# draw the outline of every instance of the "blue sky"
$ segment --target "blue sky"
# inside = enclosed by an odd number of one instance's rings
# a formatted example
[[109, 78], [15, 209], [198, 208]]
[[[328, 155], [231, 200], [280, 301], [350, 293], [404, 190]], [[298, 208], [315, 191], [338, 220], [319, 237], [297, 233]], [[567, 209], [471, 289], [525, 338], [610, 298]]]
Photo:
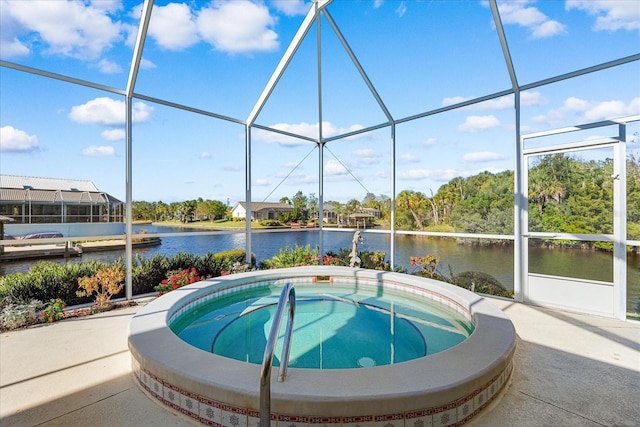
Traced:
[[[428, 194], [453, 177], [514, 169], [515, 124], [512, 95], [412, 121], [402, 119], [512, 88], [488, 2], [480, 1], [335, 0], [319, 23], [320, 45], [317, 41], [318, 23], [314, 24], [257, 118], [256, 124], [317, 138], [320, 120], [325, 138], [387, 122], [385, 115], [331, 26], [333, 20], [393, 119], [403, 122], [396, 126], [396, 190], [410, 189]], [[155, 1], [135, 93], [233, 118], [229, 122], [134, 98], [133, 151], [133, 199], [172, 202], [200, 197], [234, 203], [245, 196], [245, 145], [243, 125], [273, 72], [311, 5], [308, 1], [289, 0], [243, 1]], [[0, 67], [0, 174], [91, 180], [101, 190], [125, 200], [125, 167], [124, 98], [116, 94]], [[142, 2], [130, 1], [0, 0], [0, 59], [122, 90], [126, 87]], [[633, 0], [497, 1], [519, 85], [524, 85], [640, 53], [640, 2]], [[640, 114], [640, 60], [636, 62], [521, 92], [523, 133]], [[361, 199], [368, 193], [391, 196], [391, 128], [384, 128], [327, 143], [323, 153], [325, 201]], [[318, 194], [319, 151], [314, 143], [254, 129], [252, 133], [252, 189], [254, 201], [276, 201], [300, 191]], [[321, 50], [321, 91], [318, 87], [318, 45]], [[640, 143], [629, 143], [627, 151], [638, 156]], [[613, 135], [584, 132], [581, 138]], [[629, 129], [630, 136], [639, 130], [637, 125]], [[323, 108], [318, 112], [319, 92]]]

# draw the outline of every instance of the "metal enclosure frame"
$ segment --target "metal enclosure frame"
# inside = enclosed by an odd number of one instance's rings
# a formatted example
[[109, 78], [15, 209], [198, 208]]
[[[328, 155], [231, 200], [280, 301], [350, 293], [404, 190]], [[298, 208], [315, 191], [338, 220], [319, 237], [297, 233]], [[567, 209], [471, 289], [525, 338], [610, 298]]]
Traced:
[[[526, 275], [526, 218], [527, 196], [523, 191], [526, 153], [523, 148], [523, 140], [533, 135], [521, 136], [520, 117], [521, 113], [520, 94], [524, 91], [635, 62], [640, 61], [640, 53], [524, 85], [519, 84], [502, 23], [496, 0], [488, 0], [511, 85], [508, 89], [405, 117], [393, 117], [328, 10], [333, 0], [313, 0], [310, 9], [246, 119], [234, 118], [134, 92], [154, 1], [145, 0], [141, 12], [141, 16], [126, 88], [115, 88], [2, 60], [0, 66], [7, 68], [98, 90], [124, 97], [126, 104], [126, 274], [126, 298], [132, 298], [132, 235], [131, 222], [133, 153], [132, 99], [145, 100], [169, 107], [241, 125], [245, 127], [245, 200], [247, 211], [251, 212], [252, 130], [259, 129], [314, 142], [318, 147], [320, 217], [322, 217], [324, 194], [323, 154], [327, 142], [381, 129], [389, 129], [391, 209], [391, 230], [377, 231], [390, 234], [390, 254], [391, 266], [395, 265], [395, 235], [402, 234], [442, 235], [514, 240], [514, 267], [515, 299], [524, 302], [522, 282]], [[508, 236], [485, 235], [462, 233], [426, 233], [397, 231], [395, 225], [396, 159], [396, 125], [404, 123], [505, 96], [514, 95], [514, 145], [515, 149], [514, 180], [515, 193], [513, 234]], [[386, 118], [386, 122], [331, 137], [324, 137], [321, 125], [317, 138], [294, 134], [255, 123], [259, 115], [302, 42], [309, 34], [313, 24], [317, 26], [317, 67], [318, 119], [321, 124], [323, 117], [321, 44], [320, 17], [326, 20]], [[617, 284], [624, 279], [626, 259], [623, 255], [625, 245], [640, 245], [640, 242], [627, 241], [624, 222], [621, 216], [614, 234]], [[615, 317], [624, 318], [624, 289], [618, 289]], [[247, 261], [250, 261], [253, 231], [249, 220], [245, 229]], [[626, 201], [620, 195], [616, 200], [616, 215], [623, 215]], [[619, 144], [616, 153], [617, 164], [624, 164], [624, 144]], [[323, 226], [320, 222], [319, 247], [323, 251]], [[619, 141], [624, 138], [622, 127]], [[622, 181], [617, 181], [617, 187], [622, 186]]]

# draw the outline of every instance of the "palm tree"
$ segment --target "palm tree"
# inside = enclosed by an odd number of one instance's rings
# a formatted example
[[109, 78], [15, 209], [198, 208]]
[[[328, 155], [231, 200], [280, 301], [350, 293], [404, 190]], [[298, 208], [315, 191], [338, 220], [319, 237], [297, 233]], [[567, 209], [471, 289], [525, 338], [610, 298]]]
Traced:
[[396, 206], [401, 209], [405, 209], [410, 212], [414, 220], [418, 230], [423, 230], [424, 226], [420, 214], [425, 210], [427, 201], [423, 193], [409, 190], [404, 190], [399, 193], [396, 199]]

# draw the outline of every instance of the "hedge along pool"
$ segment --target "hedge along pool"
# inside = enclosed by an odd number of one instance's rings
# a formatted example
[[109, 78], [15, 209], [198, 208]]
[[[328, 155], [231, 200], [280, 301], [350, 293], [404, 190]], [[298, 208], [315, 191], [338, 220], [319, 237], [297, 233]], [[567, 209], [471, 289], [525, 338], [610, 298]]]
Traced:
[[[151, 302], [136, 314], [130, 324], [129, 339], [134, 377], [141, 388], [151, 397], [167, 407], [204, 424], [231, 426], [257, 425], [260, 419], [260, 387], [261, 365], [214, 354], [187, 343], [172, 331], [171, 325], [185, 314], [228, 298], [245, 305], [230, 310], [232, 320], [252, 305], [259, 313], [266, 306], [272, 292], [264, 289], [283, 283], [331, 282], [321, 284], [321, 294], [329, 294], [318, 299], [338, 308], [337, 302], [354, 305], [344, 296], [360, 295], [357, 303], [374, 302], [390, 330], [390, 318], [397, 324], [411, 319], [415, 333], [410, 333], [408, 341], [420, 345], [422, 332], [418, 333], [414, 314], [425, 302], [443, 305], [474, 325], [467, 338], [445, 350], [432, 353], [426, 334], [427, 355], [385, 364], [371, 363], [367, 358], [376, 359], [360, 353], [348, 355], [367, 367], [332, 369], [300, 368], [290, 364], [286, 381], [277, 383], [277, 372], [271, 372], [271, 421], [290, 424], [354, 426], [361, 423], [403, 425], [460, 425], [474, 418], [500, 396], [511, 375], [515, 348], [515, 333], [512, 323], [495, 305], [474, 293], [445, 283], [405, 274], [343, 267], [315, 266], [259, 271], [210, 279], [171, 292]], [[407, 304], [413, 311], [390, 317], [391, 306], [403, 305], [408, 301], [420, 301], [419, 306]], [[318, 351], [319, 342], [315, 339], [298, 355], [298, 359]], [[269, 313], [266, 308], [262, 316], [255, 331], [262, 337]], [[377, 329], [367, 320], [358, 323], [361, 329]], [[215, 347], [215, 332], [204, 341]], [[242, 303], [244, 292], [250, 296], [253, 301]], [[350, 320], [352, 314], [341, 305], [337, 312], [347, 311]], [[381, 345], [391, 348], [389, 340]], [[255, 295], [258, 288], [265, 295]], [[405, 298], [395, 299], [396, 293]], [[330, 326], [337, 331], [343, 327]]]
[[[402, 362], [437, 353], [460, 343], [470, 335], [474, 327], [473, 322], [450, 308], [431, 300], [413, 299], [399, 292], [386, 291], [382, 296], [374, 289], [355, 287], [353, 283], [332, 283], [314, 278], [296, 284], [296, 311], [289, 366], [297, 368], [342, 369], [377, 366]], [[186, 342], [202, 350], [249, 363], [262, 363], [264, 350], [273, 319], [282, 285], [278, 280], [251, 285], [219, 298], [214, 298], [178, 316], [170, 324], [171, 329]], [[275, 354], [274, 366], [278, 366], [285, 328], [283, 323]]]

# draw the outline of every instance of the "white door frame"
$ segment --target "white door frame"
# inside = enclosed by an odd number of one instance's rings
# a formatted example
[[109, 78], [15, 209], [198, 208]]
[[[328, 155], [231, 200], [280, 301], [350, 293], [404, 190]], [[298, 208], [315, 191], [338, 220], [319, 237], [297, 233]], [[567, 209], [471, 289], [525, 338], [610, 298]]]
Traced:
[[[519, 176], [516, 177], [517, 189], [516, 200], [521, 200], [520, 204], [516, 203], [516, 222], [522, 232], [515, 235], [518, 242], [516, 253], [516, 273], [514, 291], [517, 300], [547, 306], [562, 308], [574, 311], [593, 313], [621, 319], [626, 319], [627, 291], [627, 263], [626, 254], [627, 236], [626, 187], [626, 123], [640, 120], [640, 115], [625, 118], [523, 135], [520, 140]], [[612, 176], [613, 184], [613, 234], [578, 234], [530, 232], [528, 228], [528, 159], [532, 156], [579, 151], [600, 148], [613, 147], [614, 172]], [[534, 274], [528, 272], [528, 251], [530, 238], [545, 238], [587, 241], [613, 241], [613, 283]], [[531, 139], [608, 126], [618, 125], [618, 135], [611, 137], [592, 139], [538, 148], [525, 149], [525, 142]]]

